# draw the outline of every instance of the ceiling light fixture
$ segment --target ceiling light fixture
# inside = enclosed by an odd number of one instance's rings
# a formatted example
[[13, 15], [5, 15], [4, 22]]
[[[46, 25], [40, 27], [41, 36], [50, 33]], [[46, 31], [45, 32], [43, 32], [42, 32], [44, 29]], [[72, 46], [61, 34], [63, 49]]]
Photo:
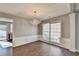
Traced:
[[34, 14], [34, 18], [31, 22], [32, 24], [36, 26], [41, 22], [37, 17], [37, 11], [33, 11]]

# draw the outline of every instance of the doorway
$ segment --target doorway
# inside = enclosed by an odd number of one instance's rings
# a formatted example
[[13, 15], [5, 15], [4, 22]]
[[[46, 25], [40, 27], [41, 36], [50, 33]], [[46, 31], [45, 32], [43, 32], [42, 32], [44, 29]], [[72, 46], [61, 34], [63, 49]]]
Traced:
[[13, 27], [13, 20], [6, 18], [0, 18], [0, 48], [5, 48], [12, 47], [12, 41], [13, 37], [12, 39]]

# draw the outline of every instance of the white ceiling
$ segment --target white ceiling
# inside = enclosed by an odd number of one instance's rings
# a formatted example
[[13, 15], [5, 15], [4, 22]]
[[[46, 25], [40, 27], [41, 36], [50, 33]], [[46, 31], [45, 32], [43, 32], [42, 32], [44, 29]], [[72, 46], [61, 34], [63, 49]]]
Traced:
[[[57, 16], [71, 12], [70, 11], [70, 4], [66, 4], [68, 3], [64, 4], [66, 3], [60, 4], [62, 3], [58, 4], [53, 3], [47, 4], [48, 3], [44, 4], [36, 4], [32, 3], [34, 4], [30, 3], [22, 4], [18, 3], [20, 4], [17, 3], [15, 4], [0, 4], [0, 12], [3, 12], [15, 15], [28, 18], [32, 18], [36, 17], [40, 19], [41, 20], [46, 19], [50, 17], [54, 17]], [[37, 11], [37, 15], [33, 15], [35, 14], [32, 12]]]

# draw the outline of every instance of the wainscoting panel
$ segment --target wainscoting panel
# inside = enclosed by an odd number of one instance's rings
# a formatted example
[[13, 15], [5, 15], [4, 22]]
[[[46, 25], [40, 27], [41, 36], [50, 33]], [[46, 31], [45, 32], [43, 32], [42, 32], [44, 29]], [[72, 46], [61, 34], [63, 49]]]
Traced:
[[36, 35], [28, 35], [30, 36], [26, 36], [14, 38], [13, 43], [13, 47], [19, 46], [22, 45], [36, 41], [38, 41], [38, 36]]

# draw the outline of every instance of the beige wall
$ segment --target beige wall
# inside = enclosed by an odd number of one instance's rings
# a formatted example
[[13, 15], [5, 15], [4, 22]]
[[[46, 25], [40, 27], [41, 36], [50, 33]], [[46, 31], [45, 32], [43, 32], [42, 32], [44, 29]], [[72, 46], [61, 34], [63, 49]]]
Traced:
[[70, 38], [70, 19], [68, 15], [62, 17], [60, 17], [60, 20], [62, 20], [62, 26], [61, 31], [62, 29], [61, 33], [62, 31], [62, 37], [65, 38]]
[[75, 41], [76, 45], [76, 49], [78, 50], [79, 53], [79, 3], [75, 4], [76, 17], [76, 43]]
[[10, 18], [12, 20], [13, 18], [13, 27], [14, 37], [21, 37], [19, 36], [23, 37], [21, 36], [32, 35], [36, 35], [37, 33], [37, 27], [32, 25], [30, 22], [30, 20], [25, 18], [13, 15], [1, 12], [0, 13], [0, 17], [3, 18]]
[[40, 24], [39, 25], [39, 34], [42, 34], [42, 29], [41, 31], [42, 27], [42, 24], [50, 22], [49, 23], [61, 22], [62, 26], [61, 24], [61, 37], [64, 38], [70, 38], [70, 24], [69, 15], [64, 15], [62, 16], [61, 16], [49, 19], [45, 20]]
[[26, 19], [15, 18], [14, 21], [13, 27], [14, 33], [14, 37], [20, 37], [25, 36], [36, 35], [37, 33], [37, 27], [32, 25], [33, 24], [29, 23], [31, 22]]
[[13, 42], [13, 47], [14, 47], [26, 44], [32, 42], [37, 41], [37, 38], [36, 40], [37, 37], [36, 38], [37, 33], [37, 26], [32, 25], [28, 19], [24, 19], [20, 18], [22, 19], [18, 18], [14, 18], [14, 22], [13, 27], [14, 36], [13, 39], [14, 37]]

